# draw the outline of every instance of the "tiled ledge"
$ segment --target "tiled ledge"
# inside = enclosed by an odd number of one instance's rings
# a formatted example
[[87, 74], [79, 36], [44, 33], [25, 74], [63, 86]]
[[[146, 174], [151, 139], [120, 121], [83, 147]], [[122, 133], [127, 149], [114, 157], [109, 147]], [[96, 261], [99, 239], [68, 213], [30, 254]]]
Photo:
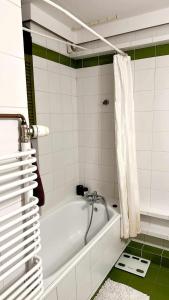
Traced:
[[[32, 44], [32, 54], [49, 60], [55, 62], [71, 67], [75, 69], [90, 67], [94, 66], [103, 65], [109, 64], [113, 62], [113, 58], [114, 54], [101, 55], [87, 58], [79, 59], [74, 59], [67, 56], [46, 48], [42, 46], [36, 44]], [[135, 60], [159, 56], [169, 55], [169, 44], [163, 44], [161, 45], [156, 45], [154, 46], [135, 49], [132, 49], [125, 52], [130, 56], [132, 60]]]
[[133, 255], [143, 257], [143, 258], [151, 260], [153, 263], [169, 268], [169, 251], [159, 248], [144, 244], [139, 242], [131, 241], [127, 247], [126, 246], [125, 252], [126, 252]]

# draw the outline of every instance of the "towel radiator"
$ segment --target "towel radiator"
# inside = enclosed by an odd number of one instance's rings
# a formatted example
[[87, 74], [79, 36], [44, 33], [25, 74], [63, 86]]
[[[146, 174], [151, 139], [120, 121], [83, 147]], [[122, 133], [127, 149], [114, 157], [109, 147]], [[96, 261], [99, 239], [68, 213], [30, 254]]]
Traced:
[[37, 166], [32, 164], [36, 162], [35, 154], [36, 150], [30, 148], [30, 131], [23, 116], [21, 115], [0, 115], [0, 119], [21, 119], [23, 123], [20, 123], [20, 151], [0, 157], [0, 300], [38, 300], [42, 298], [43, 292], [43, 281], [42, 264], [41, 259], [38, 255], [41, 248], [40, 239], [40, 228], [39, 215], [38, 198], [33, 196], [33, 189], [37, 187], [36, 177], [37, 178], [36, 172]]
[[[36, 178], [36, 166], [31, 164], [37, 159], [31, 156], [35, 154], [34, 148], [26, 151], [22, 151], [6, 156], [0, 157], [0, 211], [3, 212], [8, 211], [0, 215], [0, 282], [4, 282], [5, 289], [3, 289], [0, 298], [2, 300], [20, 300], [24, 299], [31, 300], [40, 299], [43, 292], [43, 284], [41, 259], [37, 255], [41, 247], [40, 243], [39, 216], [38, 212], [39, 208], [37, 205], [38, 199], [33, 196], [33, 188], [37, 187]], [[24, 270], [20, 276], [17, 276], [17, 280], [12, 280], [21, 268]], [[10, 285], [10, 277], [12, 282]]]

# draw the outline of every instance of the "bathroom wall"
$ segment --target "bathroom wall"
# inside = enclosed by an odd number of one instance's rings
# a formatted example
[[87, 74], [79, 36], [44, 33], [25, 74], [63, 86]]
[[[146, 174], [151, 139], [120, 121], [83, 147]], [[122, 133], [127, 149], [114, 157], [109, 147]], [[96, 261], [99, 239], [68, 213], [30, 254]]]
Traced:
[[[0, 21], [1, 19], [0, 33], [1, 38], [0, 49], [0, 113], [23, 113], [27, 118], [27, 107], [26, 86], [25, 75], [24, 58], [21, 13], [21, 1], [17, 0], [7, 1], [9, 0], [0, 0]], [[0, 121], [0, 156], [3, 155], [18, 151], [18, 122], [9, 120]], [[15, 273], [15, 278], [8, 276], [5, 280], [0, 282], [0, 295], [2, 290], [19, 276], [24, 270], [24, 268], [20, 269], [17, 269]], [[4, 215], [14, 208], [8, 202], [5, 207], [1, 202], [0, 207], [0, 215]], [[20, 197], [15, 205], [18, 207], [20, 204]]]
[[[40, 167], [47, 197], [46, 204], [44, 210], [47, 211], [59, 204], [61, 199], [65, 200], [74, 197], [74, 187], [78, 182], [86, 185], [92, 190], [96, 190], [104, 195], [112, 204], [118, 200], [118, 190], [115, 151], [113, 93], [113, 70], [111, 61], [107, 62], [107, 57], [97, 57], [89, 59], [83, 61], [80, 68], [76, 70], [72, 68], [34, 56], [36, 101], [38, 121], [48, 125], [51, 129], [52, 135], [45, 140], [39, 140], [40, 162]], [[154, 235], [168, 239], [169, 235], [166, 214], [167, 216], [168, 178], [167, 160], [168, 156], [167, 140], [168, 134], [168, 106], [167, 102], [168, 88], [167, 76], [168, 72], [168, 50], [164, 53], [156, 56], [156, 47], [148, 47], [148, 54], [144, 55], [144, 50], [137, 50], [136, 60], [132, 60], [132, 67], [134, 83], [135, 114], [136, 128], [138, 171], [141, 204], [142, 216], [142, 229], [145, 234]], [[140, 47], [147, 47], [156, 43], [160, 44], [168, 41], [168, 25], [157, 27], [130, 34], [122, 35], [116, 38], [116, 42], [119, 47], [129, 47], [133, 49]], [[64, 47], [48, 40], [36, 36], [35, 42], [46, 47], [67, 55]], [[69, 184], [65, 183], [66, 173], [67, 155], [71, 153], [72, 148], [75, 157], [69, 159], [69, 170], [76, 170]], [[75, 145], [71, 146], [63, 155], [65, 148], [65, 133]], [[68, 100], [65, 104], [64, 95], [68, 84], [72, 86], [73, 90], [66, 91], [67, 99], [74, 99], [73, 106]], [[104, 99], [109, 99], [109, 105], [105, 107], [102, 103]], [[61, 80], [67, 78], [67, 83], [61, 86]], [[59, 160], [55, 161], [56, 153], [60, 155]], [[54, 147], [56, 140], [58, 149]], [[65, 131], [65, 121], [68, 125]], [[69, 137], [73, 134], [76, 138]]]
[[[46, 202], [42, 212], [44, 214], [51, 210], [61, 202], [66, 200], [70, 200], [75, 194], [75, 187], [78, 182], [78, 146], [77, 123], [77, 109], [76, 86], [76, 71], [69, 67], [37, 56], [33, 56], [34, 75], [35, 93], [36, 105], [37, 123], [48, 126], [50, 131], [50, 135], [44, 138], [38, 138], [39, 165], [45, 192]], [[45, 44], [48, 49], [54, 49], [60, 53], [67, 50], [65, 48], [60, 49], [58, 44], [54, 43], [51, 43], [51, 40], [45, 41], [41, 38], [41, 44]], [[37, 41], [33, 36], [33, 42]]]
[[[168, 184], [169, 180], [169, 127], [169, 103], [168, 99], [169, 95], [169, 85], [168, 81], [169, 69], [169, 55], [168, 55], [137, 60], [134, 63], [134, 88], [136, 128], [136, 142], [138, 166], [138, 170], [140, 193], [141, 207], [142, 211], [155, 213], [168, 216], [169, 212], [168, 200], [169, 196], [169, 188]], [[158, 237], [169, 237], [168, 220], [158, 220], [154, 218], [143, 217], [142, 227], [145, 233], [152, 235], [155, 231]]]
[[[115, 149], [114, 126], [113, 87], [113, 67], [111, 63], [103, 66], [89, 67], [77, 70], [77, 85], [78, 107], [78, 118], [79, 140], [79, 166], [80, 182], [88, 186], [92, 190], [96, 190], [102, 194], [112, 203], [113, 199], [117, 199], [116, 192], [117, 194], [117, 179], [116, 170]], [[109, 105], [102, 105], [105, 99], [109, 100]]]
[[[23, 42], [21, 26], [22, 26], [21, 15], [21, 1], [17, 0], [10, 1], [6, 0], [2, 0], [0, 3], [0, 14], [1, 24], [0, 33], [1, 37], [0, 50], [0, 63], [1, 67], [0, 72], [0, 113], [22, 113], [27, 117], [27, 102], [26, 93], [25, 72], [24, 61]], [[4, 121], [0, 120], [1, 129], [0, 132], [1, 147], [0, 148], [0, 155], [6, 154], [9, 152], [16, 151], [18, 148], [18, 136], [17, 125], [18, 125], [16, 121]], [[9, 19], [10, 21], [10, 27], [9, 24]]]

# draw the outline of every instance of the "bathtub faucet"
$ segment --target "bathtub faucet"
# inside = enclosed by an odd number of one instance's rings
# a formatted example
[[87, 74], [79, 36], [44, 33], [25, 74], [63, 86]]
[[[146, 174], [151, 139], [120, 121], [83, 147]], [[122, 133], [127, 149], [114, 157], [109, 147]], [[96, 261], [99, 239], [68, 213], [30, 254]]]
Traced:
[[103, 203], [103, 204], [106, 208], [107, 210], [107, 204], [105, 199], [104, 196], [98, 194], [97, 191], [94, 191], [90, 193], [89, 192], [85, 193], [84, 197], [89, 203], [91, 205], [94, 203]]
[[90, 192], [85, 193], [84, 197], [90, 204], [95, 203], [101, 202], [105, 202], [105, 198], [101, 195], [98, 194], [97, 191], [93, 191], [93, 192], [90, 193]]
[[92, 204], [98, 202], [98, 196], [99, 196], [95, 190], [94, 192], [88, 193], [90, 192], [85, 193], [84, 197], [85, 199], [86, 200], [90, 203], [88, 204]]

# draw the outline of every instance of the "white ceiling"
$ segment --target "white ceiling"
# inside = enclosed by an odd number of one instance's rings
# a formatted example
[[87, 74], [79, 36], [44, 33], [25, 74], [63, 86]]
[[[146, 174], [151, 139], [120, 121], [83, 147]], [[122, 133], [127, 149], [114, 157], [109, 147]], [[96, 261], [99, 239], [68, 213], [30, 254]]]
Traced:
[[[87, 23], [102, 19], [116, 15], [118, 16], [118, 19], [122, 19], [143, 14], [164, 8], [169, 7], [169, 0], [85, 0], [87, 1], [81, 0], [51, 0], [54, 2], [62, 6], [70, 11]], [[66, 16], [59, 12], [55, 9], [47, 4], [42, 1], [44, 0], [33, 0], [29, 2], [34, 2], [38, 7], [43, 9], [52, 16], [57, 19], [61, 21], [65, 24], [71, 27], [75, 27], [76, 24]]]

